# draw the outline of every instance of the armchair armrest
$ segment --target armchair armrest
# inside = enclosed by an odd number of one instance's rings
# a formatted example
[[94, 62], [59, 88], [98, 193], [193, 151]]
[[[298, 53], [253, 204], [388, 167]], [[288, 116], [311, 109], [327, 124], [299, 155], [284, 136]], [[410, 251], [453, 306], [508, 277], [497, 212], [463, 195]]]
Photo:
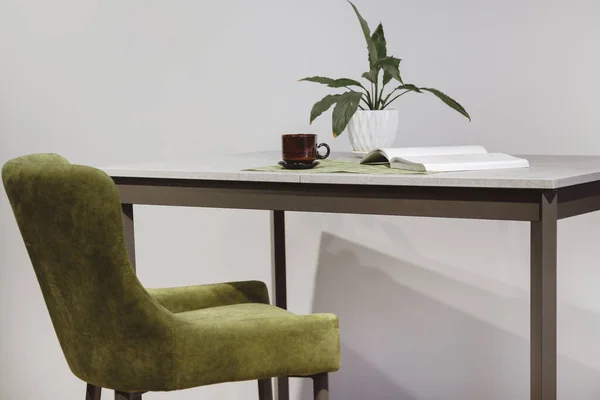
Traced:
[[269, 297], [267, 287], [263, 282], [257, 281], [243, 281], [241, 282], [233, 282], [204, 285], [164, 288], [147, 289], [148, 293], [164, 307], [173, 313], [177, 313], [212, 307], [249, 303], [258, 303], [269, 304]]

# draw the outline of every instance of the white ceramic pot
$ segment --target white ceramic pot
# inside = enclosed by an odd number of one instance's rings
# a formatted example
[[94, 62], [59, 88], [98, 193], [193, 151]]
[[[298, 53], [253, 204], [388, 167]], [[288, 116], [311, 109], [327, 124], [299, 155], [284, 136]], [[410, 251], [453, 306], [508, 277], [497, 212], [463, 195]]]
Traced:
[[349, 137], [353, 150], [359, 152], [364, 152], [369, 151], [375, 148], [392, 146], [397, 133], [398, 119], [398, 110], [358, 110], [349, 121], [348, 126], [348, 131]]

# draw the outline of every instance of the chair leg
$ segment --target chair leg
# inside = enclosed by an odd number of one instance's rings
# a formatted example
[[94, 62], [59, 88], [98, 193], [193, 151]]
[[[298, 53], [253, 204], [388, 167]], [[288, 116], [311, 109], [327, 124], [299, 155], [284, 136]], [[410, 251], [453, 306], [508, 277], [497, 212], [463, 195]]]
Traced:
[[329, 400], [329, 394], [328, 373], [320, 373], [322, 374], [312, 375], [313, 383], [314, 400]]
[[115, 400], [142, 400], [142, 393], [131, 393], [125, 392], [115, 391]]
[[101, 392], [102, 388], [101, 387], [97, 387], [88, 383], [87, 385], [86, 392], [86, 400], [100, 400], [101, 398]]
[[269, 378], [265, 379], [258, 380], [258, 384], [259, 400], [273, 400], [272, 380]]

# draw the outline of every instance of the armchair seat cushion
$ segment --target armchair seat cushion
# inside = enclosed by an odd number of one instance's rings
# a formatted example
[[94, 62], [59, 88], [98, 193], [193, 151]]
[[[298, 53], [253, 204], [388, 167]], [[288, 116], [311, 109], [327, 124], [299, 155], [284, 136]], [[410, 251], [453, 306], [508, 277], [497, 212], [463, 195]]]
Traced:
[[[252, 281], [167, 289], [149, 289], [150, 293], [162, 304], [168, 306], [173, 310], [187, 310], [174, 313], [173, 386], [169, 390], [180, 389], [216, 383], [247, 380], [278, 376], [307, 376], [319, 373], [337, 371], [340, 362], [339, 345], [339, 326], [337, 316], [330, 314], [317, 314], [298, 316], [286, 310], [253, 300], [269, 301], [264, 283]], [[189, 309], [194, 303], [198, 308], [194, 310]]]

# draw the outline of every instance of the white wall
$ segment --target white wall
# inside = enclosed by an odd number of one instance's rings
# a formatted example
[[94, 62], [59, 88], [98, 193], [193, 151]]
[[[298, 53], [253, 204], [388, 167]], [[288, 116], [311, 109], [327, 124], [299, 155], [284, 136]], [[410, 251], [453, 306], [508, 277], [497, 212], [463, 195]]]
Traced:
[[[310, 105], [326, 93], [322, 88], [295, 80], [313, 74], [356, 77], [366, 70], [366, 52], [359, 26], [349, 6], [342, 0], [171, 1], [59, 0], [0, 0], [0, 162], [30, 152], [58, 152], [76, 162], [98, 165], [182, 157], [199, 157], [203, 152], [246, 151], [278, 148], [279, 133], [315, 131], [337, 151], [349, 149], [347, 137], [330, 138], [328, 117], [308, 126]], [[515, 400], [528, 398], [528, 226], [521, 223], [488, 222], [290, 213], [289, 218], [289, 305], [297, 313], [332, 311], [341, 317], [344, 367], [332, 377], [333, 399]], [[373, 26], [380, 18], [385, 26], [391, 53], [401, 58], [406, 81], [442, 89], [464, 104], [474, 118], [471, 124], [430, 96], [406, 96], [395, 105], [402, 113], [397, 145], [482, 144], [493, 150], [521, 153], [599, 154], [600, 58], [598, 51], [600, 3], [594, 0], [454, 0], [357, 0], [357, 5]], [[139, 275], [147, 286], [177, 285], [251, 278], [270, 280], [267, 212], [136, 207]], [[0, 268], [0, 398], [82, 398], [84, 385], [68, 372], [5, 196], [0, 194], [2, 261]], [[600, 272], [596, 237], [600, 220], [596, 214], [560, 222], [559, 275], [559, 391], [561, 400], [597, 399], [600, 394]], [[255, 383], [238, 383], [146, 397], [153, 399], [241, 399], [255, 396]], [[294, 399], [310, 398], [308, 382], [292, 381]]]

